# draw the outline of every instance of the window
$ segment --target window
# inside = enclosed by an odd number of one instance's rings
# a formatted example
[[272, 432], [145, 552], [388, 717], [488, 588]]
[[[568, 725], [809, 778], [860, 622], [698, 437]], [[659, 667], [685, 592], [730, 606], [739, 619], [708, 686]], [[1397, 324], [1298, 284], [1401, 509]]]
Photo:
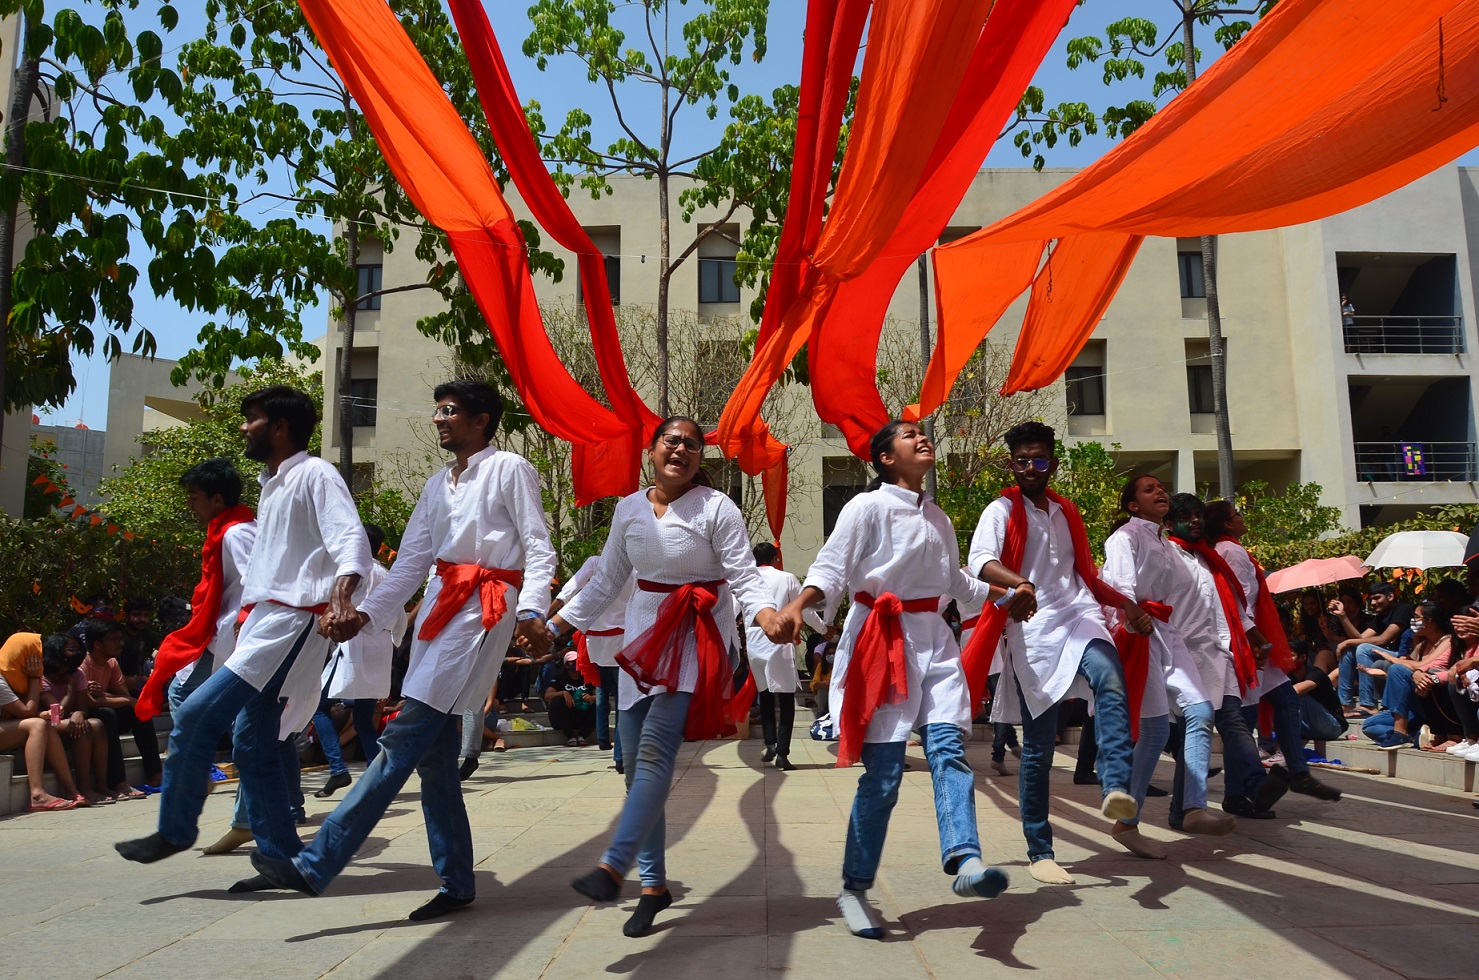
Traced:
[[737, 262], [732, 259], [708, 258], [699, 258], [699, 304], [736, 304], [740, 302], [740, 290], [735, 281]]
[[[619, 255], [606, 255], [603, 261], [610, 294], [613, 307], [620, 304], [620, 275], [621, 261]], [[577, 290], [577, 302], [584, 304], [583, 285], [577, 272], [576, 278]]]
[[833, 531], [841, 511], [848, 501], [865, 490], [865, 485], [825, 485], [822, 490], [823, 516], [823, 537], [829, 536]]
[[1069, 415], [1105, 415], [1105, 375], [1103, 366], [1069, 367], [1065, 373]]
[[1187, 364], [1187, 375], [1190, 413], [1195, 414], [1214, 414], [1214, 388], [1211, 364]]
[[[357, 277], [356, 293], [360, 296], [364, 296], [369, 293], [378, 293], [383, 287], [383, 264], [363, 264], [356, 267]], [[381, 296], [375, 295], [358, 301], [355, 310], [381, 310]]]
[[350, 404], [348, 413], [352, 427], [372, 427], [376, 425], [378, 390], [378, 378], [351, 379], [349, 387]]
[[1206, 294], [1203, 273], [1202, 255], [1200, 251], [1177, 251], [1180, 285], [1180, 294], [1182, 298], [1205, 298]]

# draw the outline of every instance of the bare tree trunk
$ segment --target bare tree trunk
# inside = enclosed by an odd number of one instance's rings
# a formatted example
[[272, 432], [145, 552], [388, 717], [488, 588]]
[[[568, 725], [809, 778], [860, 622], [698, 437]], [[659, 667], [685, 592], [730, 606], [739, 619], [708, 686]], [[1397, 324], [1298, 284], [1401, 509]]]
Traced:
[[[4, 419], [8, 397], [6, 378], [8, 367], [9, 323], [13, 302], [13, 271], [16, 260], [15, 243], [19, 204], [0, 212], [0, 437], [3, 437]], [[30, 105], [37, 88], [39, 77], [39, 60], [25, 56], [16, 72], [6, 125], [5, 167], [15, 173], [24, 164], [25, 154], [24, 132], [29, 116]], [[31, 28], [29, 16], [23, 18], [18, 38], [23, 46]]]
[[[922, 253], [917, 260], [920, 310], [919, 319], [921, 363], [921, 380], [927, 371], [931, 356], [931, 345], [929, 303], [929, 282], [927, 254]], [[925, 484], [927, 492], [933, 497], [937, 491], [937, 470], [940, 463], [938, 446], [936, 446], [936, 467], [927, 472]], [[935, 429], [933, 415], [921, 419], [925, 432], [933, 443], [935, 439]]]
[[[339, 450], [339, 470], [346, 485], [352, 489], [354, 485], [352, 390], [354, 345], [358, 298], [342, 303], [342, 347], [340, 353], [337, 389]], [[344, 234], [347, 258], [356, 278], [356, 286], [352, 293], [358, 295], [358, 272], [359, 246], [357, 221], [351, 219], [346, 222]], [[352, 141], [355, 135], [356, 121], [347, 91], [344, 97], [348, 133]]]
[[664, 5], [664, 66], [662, 71], [661, 98], [661, 120], [658, 169], [660, 253], [658, 257], [659, 270], [656, 327], [656, 337], [658, 357], [660, 414], [665, 417], [671, 414], [670, 397], [668, 323], [670, 283], [670, 213], [668, 159], [671, 137], [669, 122], [669, 102], [670, 86], [667, 79], [668, 7]]
[[[1233, 499], [1235, 492], [1235, 473], [1227, 399], [1225, 351], [1222, 337], [1216, 273], [1216, 238], [1203, 235], [1200, 240], [1208, 331], [1209, 351], [1212, 373], [1214, 418], [1218, 452], [1219, 492], [1224, 499]], [[1194, 4], [1182, 5], [1183, 65], [1188, 87], [1195, 79], [1197, 70], [1193, 31], [1194, 19]]]

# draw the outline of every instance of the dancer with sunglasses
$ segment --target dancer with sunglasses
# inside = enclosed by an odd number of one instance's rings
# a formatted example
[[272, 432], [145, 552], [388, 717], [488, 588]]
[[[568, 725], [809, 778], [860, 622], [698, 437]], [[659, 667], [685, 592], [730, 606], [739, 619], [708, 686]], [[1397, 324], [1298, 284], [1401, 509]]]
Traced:
[[1023, 750], [1019, 773], [1020, 810], [1033, 878], [1047, 884], [1073, 884], [1074, 878], [1056, 863], [1048, 814], [1049, 777], [1056, 738], [1058, 705], [1068, 697], [1094, 695], [1103, 816], [1120, 822], [1136, 819], [1139, 807], [1130, 791], [1132, 770], [1131, 709], [1120, 658], [1108, 630], [1100, 605], [1119, 609], [1131, 631], [1150, 634], [1153, 617], [1099, 580], [1082, 522], [1073, 504], [1050, 490], [1049, 483], [1057, 468], [1054, 429], [1038, 422], [1024, 422], [1004, 434], [1016, 485], [986, 507], [971, 542], [969, 567], [988, 583], [1015, 590], [1002, 608], [991, 607], [989, 620], [978, 626], [965, 657], [967, 669], [984, 680], [981, 660], [992, 658], [1003, 635], [1005, 660], [992, 712], [992, 721], [1022, 723]]
[[727, 652], [736, 646], [733, 601], [744, 609], [744, 622], [757, 624], [774, 643], [792, 639], [790, 621], [778, 612], [756, 566], [743, 516], [728, 496], [708, 486], [701, 472], [704, 436], [694, 420], [676, 415], [661, 422], [647, 449], [654, 485], [620, 500], [614, 512], [599, 573], [549, 621], [556, 635], [591, 627], [617, 599], [634, 573], [637, 580], [625, 612], [626, 645], [616, 659], [621, 667], [618, 720], [628, 794], [615, 835], [597, 867], [571, 882], [576, 891], [595, 902], [613, 902], [634, 862], [639, 868], [643, 894], [622, 932], [631, 938], [647, 934], [656, 915], [672, 904], [666, 881], [664, 807], [671, 788], [677, 751], [684, 739], [708, 739], [735, 732], [735, 712], [748, 716], [749, 705], [733, 706], [733, 669]]

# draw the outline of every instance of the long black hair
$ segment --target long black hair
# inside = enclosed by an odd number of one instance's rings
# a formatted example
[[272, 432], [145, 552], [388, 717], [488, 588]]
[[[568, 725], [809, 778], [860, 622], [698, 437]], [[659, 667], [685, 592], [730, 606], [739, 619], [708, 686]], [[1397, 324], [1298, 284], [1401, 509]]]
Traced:
[[894, 482], [894, 477], [880, 459], [883, 454], [892, 452], [895, 439], [902, 428], [907, 424], [904, 420], [895, 419], [889, 421], [870, 438], [870, 450], [871, 462], [877, 476], [865, 487], [865, 493], [879, 489], [885, 482]]
[[1122, 488], [1119, 497], [1119, 508], [1121, 512], [1121, 516], [1117, 518], [1111, 529], [1112, 533], [1127, 524], [1133, 515], [1128, 511], [1129, 504], [1134, 501], [1137, 485], [1140, 480], [1146, 478], [1156, 479], [1151, 473], [1141, 473], [1130, 477]]

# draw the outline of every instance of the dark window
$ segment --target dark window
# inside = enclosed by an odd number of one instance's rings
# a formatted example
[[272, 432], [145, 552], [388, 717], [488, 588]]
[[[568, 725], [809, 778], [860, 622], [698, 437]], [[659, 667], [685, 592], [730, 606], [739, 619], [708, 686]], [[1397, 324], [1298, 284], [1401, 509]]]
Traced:
[[700, 258], [699, 263], [699, 302], [706, 304], [723, 304], [740, 302], [740, 292], [735, 280], [737, 269], [737, 261], [730, 259], [708, 259]]
[[830, 535], [833, 531], [841, 510], [849, 500], [865, 489], [864, 485], [829, 485], [823, 487], [823, 529], [824, 537]]
[[1070, 415], [1105, 415], [1105, 399], [1104, 368], [1099, 366], [1069, 367], [1065, 374]]
[[[620, 275], [621, 261], [619, 256], [607, 256], [603, 259], [612, 305], [616, 306], [620, 304]], [[577, 303], [584, 303], [583, 286], [578, 273], [576, 277], [577, 293]]]
[[[378, 293], [383, 287], [383, 264], [364, 264], [356, 267], [357, 277], [356, 294], [362, 296], [374, 292]], [[375, 295], [358, 301], [355, 308], [359, 310], [381, 310], [381, 296]]]
[[1194, 414], [1211, 414], [1215, 412], [1214, 402], [1212, 369], [1210, 365], [1188, 365], [1187, 374], [1190, 412]]
[[1203, 273], [1202, 255], [1199, 250], [1195, 252], [1178, 252], [1178, 262], [1180, 285], [1180, 294], [1182, 298], [1205, 298], [1206, 294]]
[[353, 427], [375, 427], [378, 392], [378, 379], [350, 379], [350, 404], [348, 414]]

